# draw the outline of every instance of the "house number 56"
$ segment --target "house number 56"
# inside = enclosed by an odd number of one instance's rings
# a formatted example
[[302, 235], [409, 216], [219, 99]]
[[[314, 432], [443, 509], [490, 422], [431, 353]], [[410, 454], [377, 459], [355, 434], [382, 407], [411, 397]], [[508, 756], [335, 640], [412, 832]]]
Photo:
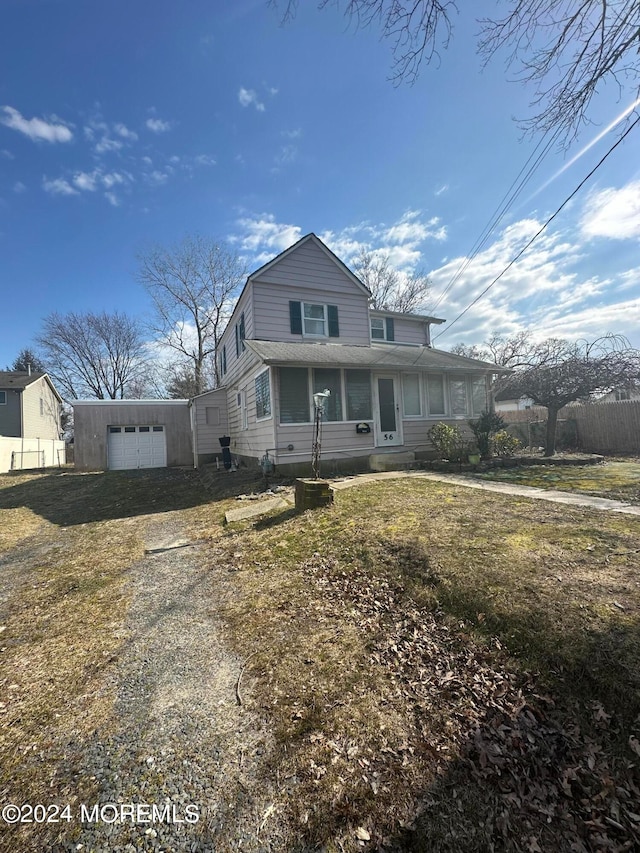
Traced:
[[385, 433], [384, 436], [384, 440], [390, 441], [394, 440], [394, 434], [392, 433]]

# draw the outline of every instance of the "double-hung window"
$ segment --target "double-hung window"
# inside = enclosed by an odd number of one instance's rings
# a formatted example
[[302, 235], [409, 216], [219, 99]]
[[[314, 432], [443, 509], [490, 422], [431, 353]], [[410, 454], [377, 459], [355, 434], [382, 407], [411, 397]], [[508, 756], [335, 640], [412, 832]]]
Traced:
[[7, 401], [6, 391], [0, 391], [0, 405], [6, 405]]
[[371, 382], [371, 378], [369, 370], [345, 370], [345, 376], [346, 394], [347, 420], [352, 420], [365, 421], [372, 419]]
[[339, 337], [338, 306], [334, 305], [289, 301], [290, 321], [290, 330], [292, 334], [311, 338], [334, 337]]
[[330, 392], [330, 397], [325, 401], [324, 408], [324, 419], [327, 421], [342, 421], [342, 402], [341, 371], [337, 369], [321, 368], [313, 370], [313, 394], [323, 391], [327, 388]]
[[261, 419], [266, 418], [271, 416], [271, 396], [269, 370], [267, 369], [258, 375], [255, 380], [256, 419]]
[[419, 417], [422, 413], [420, 383], [420, 375], [417, 373], [408, 373], [402, 375], [403, 409], [403, 413], [405, 417]]
[[296, 367], [282, 367], [278, 370], [280, 423], [307, 423], [311, 421], [310, 410], [309, 385], [308, 369]]
[[427, 379], [428, 415], [432, 416], [445, 414], [445, 400], [444, 379], [442, 375], [429, 375]]
[[371, 339], [375, 341], [377, 340], [388, 341], [394, 341], [395, 337], [394, 332], [394, 320], [392, 317], [380, 318], [372, 317], [370, 319]]
[[327, 336], [326, 326], [327, 328], [326, 305], [303, 303], [303, 333], [307, 336], [314, 336], [323, 337]]

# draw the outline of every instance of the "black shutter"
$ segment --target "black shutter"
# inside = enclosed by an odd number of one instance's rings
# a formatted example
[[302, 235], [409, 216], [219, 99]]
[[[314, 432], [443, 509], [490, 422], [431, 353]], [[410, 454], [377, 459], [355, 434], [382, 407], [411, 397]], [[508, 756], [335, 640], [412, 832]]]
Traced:
[[246, 350], [245, 349], [245, 342], [244, 344], [245, 336], [245, 322], [244, 311], [241, 315], [239, 327], [239, 333], [240, 343], [242, 351]]
[[386, 326], [386, 341], [395, 341], [394, 334], [394, 319], [389, 317], [385, 318]]
[[339, 337], [338, 307], [334, 305], [327, 305], [328, 323], [328, 333], [329, 337]]
[[222, 371], [223, 375], [226, 374], [227, 370], [227, 362], [226, 349], [226, 345], [224, 345], [222, 351]]
[[292, 334], [302, 335], [302, 321], [301, 302], [297, 301], [289, 301], [290, 321], [290, 330]]
[[237, 323], [234, 330], [235, 332], [235, 340], [236, 358], [238, 358], [240, 354], [239, 339], [239, 331]]

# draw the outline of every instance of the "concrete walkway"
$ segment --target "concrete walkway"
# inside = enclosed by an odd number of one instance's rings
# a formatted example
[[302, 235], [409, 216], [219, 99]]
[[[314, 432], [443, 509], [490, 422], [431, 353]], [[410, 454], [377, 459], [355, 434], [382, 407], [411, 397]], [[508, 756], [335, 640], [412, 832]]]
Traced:
[[622, 513], [640, 517], [640, 506], [625, 503], [605, 498], [533, 487], [488, 481], [483, 481], [460, 475], [423, 471], [396, 471], [358, 475], [351, 478], [331, 480], [330, 484], [333, 489], [340, 490], [371, 482], [389, 479], [408, 478], [423, 479], [487, 491], [530, 498], [579, 507], [584, 507], [602, 511]]

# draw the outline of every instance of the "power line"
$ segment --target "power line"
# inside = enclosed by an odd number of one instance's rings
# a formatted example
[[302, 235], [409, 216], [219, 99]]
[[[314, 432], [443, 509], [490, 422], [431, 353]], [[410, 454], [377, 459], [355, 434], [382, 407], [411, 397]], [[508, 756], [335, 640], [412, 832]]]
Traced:
[[[460, 264], [458, 268], [443, 290], [430, 311], [433, 314], [443, 299], [462, 275], [471, 262], [486, 244], [490, 236], [510, 209], [550, 150], [560, 132], [558, 128], [549, 139], [541, 152], [530, 167], [529, 165], [544, 140], [544, 136], [540, 140], [503, 197], [491, 216], [487, 224], [473, 245], [469, 254]], [[524, 172], [525, 174], [522, 180], [518, 183]]]
[[433, 338], [434, 341], [444, 334], [476, 304], [518, 260], [580, 190], [610, 155], [640, 121], [640, 115], [627, 129], [624, 133], [611, 147], [600, 160], [535, 234], [500, 273], [491, 282], [445, 329]]

